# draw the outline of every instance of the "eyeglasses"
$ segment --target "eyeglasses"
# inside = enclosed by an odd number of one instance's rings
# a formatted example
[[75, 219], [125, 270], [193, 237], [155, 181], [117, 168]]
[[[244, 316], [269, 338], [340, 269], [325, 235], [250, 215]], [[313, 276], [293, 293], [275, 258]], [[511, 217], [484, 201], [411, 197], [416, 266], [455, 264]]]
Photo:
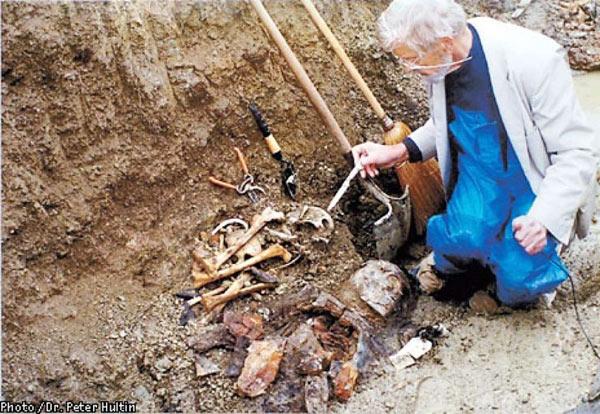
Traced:
[[415, 57], [410, 59], [405, 59], [398, 57], [394, 55], [396, 58], [397, 62], [409, 70], [414, 71], [425, 70], [429, 70], [443, 68], [456, 65], [461, 64], [468, 61], [472, 59], [472, 56], [467, 56], [469, 57], [460, 60], [447, 63], [440, 64], [434, 65], [417, 65], [416, 63], [419, 58]]

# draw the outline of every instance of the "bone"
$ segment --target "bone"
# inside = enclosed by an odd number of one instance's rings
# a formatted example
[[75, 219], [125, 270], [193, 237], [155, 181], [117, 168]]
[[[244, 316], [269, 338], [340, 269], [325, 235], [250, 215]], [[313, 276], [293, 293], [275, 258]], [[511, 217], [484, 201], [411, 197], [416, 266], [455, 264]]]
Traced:
[[268, 233], [272, 236], [281, 240], [285, 242], [290, 242], [297, 239], [299, 237], [295, 235], [292, 235], [288, 230], [287, 232], [270, 229], [267, 228], [266, 231]]
[[217, 295], [217, 294], [225, 292], [228, 288], [225, 286], [220, 286], [220, 287], [193, 298], [187, 301], [186, 302], [187, 306], [191, 307], [201, 302], [202, 298], [202, 297], [207, 296]]
[[276, 244], [271, 246], [257, 255], [247, 260], [233, 265], [214, 274], [195, 272], [193, 270], [194, 287], [198, 288], [213, 282], [230, 276], [271, 258], [280, 257], [287, 263], [291, 260], [291, 254], [279, 244]]
[[[209, 310], [208, 309], [206, 313], [200, 321], [201, 326], [209, 324], [217, 320], [219, 316], [223, 310], [227, 302], [223, 302], [214, 306]], [[229, 285], [223, 295], [235, 294], [239, 292], [243, 287], [251, 278], [249, 274], [243, 273]], [[205, 298], [213, 297], [215, 296], [208, 296]]]
[[[196, 315], [192, 309], [192, 307], [201, 302], [202, 297], [205, 296], [215, 295], [226, 291], [227, 287], [225, 286], [220, 286], [220, 287], [201, 295], [193, 297], [183, 303], [183, 309], [182, 313], [180, 317], [180, 325], [185, 327], [190, 320], [195, 319]], [[207, 319], [203, 319], [202, 325], [205, 325], [211, 322], [213, 318]]]
[[267, 289], [274, 288], [275, 286], [274, 284], [264, 283], [259, 283], [249, 287], [243, 288], [236, 292], [226, 293], [219, 295], [205, 297], [202, 301], [205, 307], [208, 312], [212, 311], [217, 305], [223, 304], [242, 296], [248, 295], [252, 293]]
[[[212, 311], [205, 314], [200, 321], [200, 326], [204, 326], [213, 322], [217, 320], [221, 312], [224, 308], [226, 304], [222, 304], [215, 307]], [[225, 281], [220, 288], [214, 290], [211, 292], [215, 292], [221, 288], [226, 288], [225, 293], [233, 292], [240, 288], [232, 283], [228, 283], [229, 281]]]
[[268, 223], [272, 221], [281, 220], [285, 217], [284, 214], [267, 207], [261, 214], [253, 218], [251, 227], [244, 234], [236, 243], [215, 256], [208, 258], [203, 257], [196, 251], [193, 252], [193, 260], [197, 263], [209, 274], [214, 275], [221, 266], [225, 263]]
[[[235, 253], [238, 262], [244, 261], [248, 255], [252, 257], [258, 255], [262, 251], [262, 247], [259, 235], [255, 235], [240, 249]], [[242, 237], [244, 237], [245, 232], [242, 230], [237, 230], [227, 234], [225, 238], [226, 243], [228, 247], [237, 244]]]
[[249, 225], [243, 220], [234, 218], [232, 219], [225, 220], [218, 225], [212, 230], [211, 234], [216, 234], [220, 231], [233, 224], [237, 224], [241, 225], [244, 229], [246, 232], [249, 228]]
[[319, 207], [313, 206], [304, 206], [289, 213], [287, 217], [290, 224], [301, 224], [308, 223], [318, 229], [322, 229], [324, 228], [330, 233], [334, 227], [334, 222], [330, 215], [326, 211]]

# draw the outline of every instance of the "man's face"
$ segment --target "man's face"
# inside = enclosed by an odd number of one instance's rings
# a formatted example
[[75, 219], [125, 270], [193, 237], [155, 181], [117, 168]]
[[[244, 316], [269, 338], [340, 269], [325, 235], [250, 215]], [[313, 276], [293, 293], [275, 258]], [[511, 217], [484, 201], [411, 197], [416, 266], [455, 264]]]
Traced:
[[398, 57], [402, 65], [409, 70], [413, 70], [423, 76], [432, 76], [439, 72], [439, 68], [417, 68], [421, 66], [434, 66], [448, 63], [448, 60], [451, 55], [448, 49], [448, 42], [442, 39], [424, 55], [420, 56], [418, 52], [403, 44], [393, 50], [393, 54]]

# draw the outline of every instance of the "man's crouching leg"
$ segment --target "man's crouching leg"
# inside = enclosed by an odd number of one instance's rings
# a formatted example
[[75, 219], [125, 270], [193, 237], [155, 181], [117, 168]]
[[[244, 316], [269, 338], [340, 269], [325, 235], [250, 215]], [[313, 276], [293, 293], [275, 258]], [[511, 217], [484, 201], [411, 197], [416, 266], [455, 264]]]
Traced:
[[420, 262], [416, 275], [421, 291], [426, 294], [431, 295], [441, 290], [444, 285], [444, 281], [437, 275], [435, 267], [434, 253], [433, 252], [428, 255]]
[[[465, 271], [458, 268], [442, 256], [436, 262], [436, 255], [432, 252], [422, 260], [414, 274], [419, 284], [420, 290], [427, 295], [434, 295], [446, 287], [446, 281], [453, 276], [458, 278], [459, 283], [464, 282]], [[499, 307], [495, 299], [485, 290], [477, 290], [468, 301], [469, 306], [475, 313], [482, 314], [492, 314], [496, 313]], [[466, 291], [470, 289], [465, 286]]]
[[445, 284], [444, 278], [450, 277], [454, 275], [459, 275], [464, 273], [464, 269], [457, 268], [456, 266], [444, 257], [444, 255], [439, 255], [434, 251], [421, 260], [416, 272], [416, 277], [419, 283], [420, 288], [423, 293], [430, 295], [437, 293], [444, 288]]

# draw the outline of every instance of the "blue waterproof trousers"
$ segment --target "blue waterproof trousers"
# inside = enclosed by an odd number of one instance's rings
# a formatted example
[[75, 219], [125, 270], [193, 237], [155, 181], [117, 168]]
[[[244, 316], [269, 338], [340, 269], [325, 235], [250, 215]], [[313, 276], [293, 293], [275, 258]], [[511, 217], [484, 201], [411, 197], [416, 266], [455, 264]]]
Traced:
[[449, 277], [458, 276], [473, 262], [491, 269], [496, 278], [498, 298], [505, 304], [514, 305], [531, 302], [544, 293], [549, 293], [567, 278], [568, 271], [556, 252], [557, 242], [549, 233], [547, 246], [538, 254], [530, 255], [516, 242], [512, 229], [512, 219], [527, 214], [535, 198], [510, 142], [507, 146], [506, 166], [502, 161], [497, 122], [489, 122], [482, 113], [465, 111], [453, 106], [455, 119], [449, 126], [457, 148], [457, 180], [445, 212], [432, 217], [428, 222], [427, 243], [433, 250], [436, 269]]

